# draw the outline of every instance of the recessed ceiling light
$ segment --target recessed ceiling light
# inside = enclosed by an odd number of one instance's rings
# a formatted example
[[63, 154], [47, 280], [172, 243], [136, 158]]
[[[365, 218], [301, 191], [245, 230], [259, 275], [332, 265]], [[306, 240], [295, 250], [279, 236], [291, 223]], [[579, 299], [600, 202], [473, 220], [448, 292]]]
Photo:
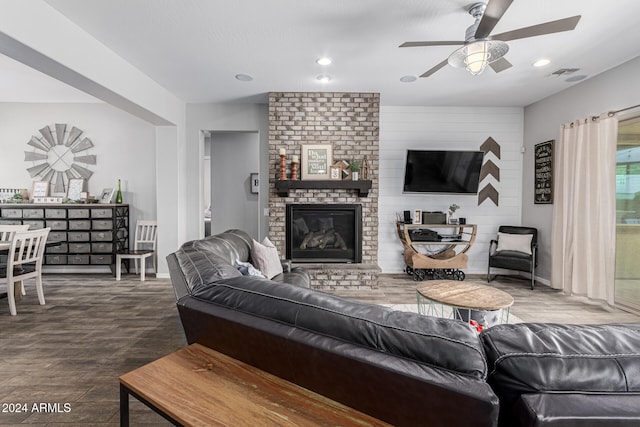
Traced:
[[413, 82], [417, 80], [417, 77], [413, 75], [406, 75], [402, 77], [401, 76], [400, 81], [404, 83], [408, 83]]
[[317, 80], [321, 82], [322, 83], [327, 83], [331, 81], [331, 77], [328, 75], [319, 75], [318, 77], [317, 75]]
[[543, 67], [548, 65], [552, 62], [548, 59], [544, 58], [542, 59], [540, 59], [533, 63], [533, 66], [536, 67]]
[[331, 58], [326, 57], [322, 57], [316, 60], [316, 62], [317, 64], [325, 66], [328, 65], [330, 65], [332, 62]]
[[253, 77], [249, 75], [245, 74], [239, 74], [235, 75], [235, 77], [237, 80], [245, 82], [248, 82], [253, 80]]

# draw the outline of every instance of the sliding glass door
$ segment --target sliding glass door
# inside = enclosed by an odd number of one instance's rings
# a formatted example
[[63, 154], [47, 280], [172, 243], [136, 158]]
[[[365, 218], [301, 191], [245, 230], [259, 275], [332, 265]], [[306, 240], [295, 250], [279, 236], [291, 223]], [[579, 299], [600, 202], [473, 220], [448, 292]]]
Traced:
[[616, 238], [616, 266], [615, 299], [616, 304], [627, 306], [634, 309], [640, 310], [640, 117], [619, 122], [616, 174], [616, 207], [617, 211]]

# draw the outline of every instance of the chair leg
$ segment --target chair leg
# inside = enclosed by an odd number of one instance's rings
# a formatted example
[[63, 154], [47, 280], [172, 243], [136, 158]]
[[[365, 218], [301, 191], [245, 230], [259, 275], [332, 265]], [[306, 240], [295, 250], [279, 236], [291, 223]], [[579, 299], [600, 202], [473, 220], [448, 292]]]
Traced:
[[10, 314], [13, 316], [17, 315], [16, 305], [15, 300], [14, 292], [15, 288], [15, 283], [13, 282], [7, 282], [7, 297], [9, 304]]
[[146, 267], [145, 262], [146, 258], [145, 257], [141, 257], [140, 260], [141, 267], [140, 272], [140, 279], [142, 282], [145, 281], [145, 275]]
[[[42, 278], [40, 274], [35, 278], [36, 282], [36, 287], [39, 303], [41, 305], [45, 305], [45, 300], [43, 290]], [[23, 287], [24, 289], [24, 284]]]
[[22, 296], [26, 296], [26, 289], [24, 285], [24, 282], [18, 282], [20, 287], [21, 293]]
[[122, 258], [118, 256], [116, 256], [116, 280], [119, 281], [121, 280], [121, 270]]
[[135, 273], [138, 274], [139, 270], [138, 269], [138, 258], [134, 258]]

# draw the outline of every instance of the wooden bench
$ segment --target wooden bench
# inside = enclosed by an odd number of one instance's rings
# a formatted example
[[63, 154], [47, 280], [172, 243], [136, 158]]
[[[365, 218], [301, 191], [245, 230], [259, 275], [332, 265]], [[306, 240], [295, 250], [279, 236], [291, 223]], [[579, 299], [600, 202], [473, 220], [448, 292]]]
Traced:
[[238, 426], [245, 425], [312, 426], [317, 425], [366, 426], [387, 426], [388, 424], [306, 389], [199, 344], [192, 344], [169, 355], [121, 376], [120, 381], [120, 426], [129, 426], [129, 396], [132, 395], [175, 425], [194, 426]]

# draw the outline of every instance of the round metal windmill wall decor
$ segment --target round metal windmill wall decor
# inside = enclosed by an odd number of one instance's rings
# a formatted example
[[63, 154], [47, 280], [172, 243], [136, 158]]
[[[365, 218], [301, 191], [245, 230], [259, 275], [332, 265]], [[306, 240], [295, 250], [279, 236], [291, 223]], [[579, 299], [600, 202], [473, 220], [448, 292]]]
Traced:
[[94, 145], [88, 137], [82, 137], [83, 131], [74, 126], [69, 130], [67, 124], [55, 124], [54, 128], [46, 126], [39, 130], [40, 136], [33, 136], [27, 144], [32, 147], [34, 151], [25, 151], [25, 161], [31, 162], [33, 166], [26, 168], [32, 178], [40, 177], [41, 181], [48, 181], [53, 193], [65, 193], [68, 187], [69, 180], [81, 178], [88, 180], [94, 173], [86, 167], [90, 165], [96, 165], [97, 161], [96, 155], [88, 154], [87, 150], [91, 149]]

